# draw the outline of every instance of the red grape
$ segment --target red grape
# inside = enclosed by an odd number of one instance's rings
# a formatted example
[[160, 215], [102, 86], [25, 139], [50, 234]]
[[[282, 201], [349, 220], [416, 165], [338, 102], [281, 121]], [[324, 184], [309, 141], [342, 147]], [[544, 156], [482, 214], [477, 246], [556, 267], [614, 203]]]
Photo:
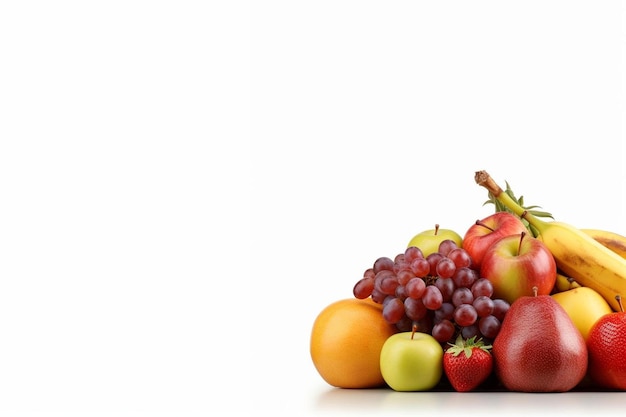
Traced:
[[510, 307], [510, 305], [506, 300], [500, 299], [495, 299], [493, 300], [494, 304], [494, 309], [492, 313], [493, 317], [494, 315], [501, 323], [504, 319], [504, 318]]
[[494, 339], [499, 332], [501, 327], [501, 323], [496, 317], [492, 315], [488, 315], [488, 316], [480, 318], [478, 323], [480, 332], [487, 338]]
[[405, 261], [405, 255], [404, 253], [400, 253], [395, 256], [393, 260], [395, 264], [401, 263]]
[[413, 323], [413, 320], [412, 320], [405, 315], [399, 320], [399, 321], [395, 323], [396, 328], [400, 331], [403, 332], [411, 331]]
[[384, 303], [383, 308], [382, 314], [385, 320], [389, 323], [394, 324], [398, 322], [405, 315], [405, 311], [404, 304], [401, 300], [393, 296], [390, 300]]
[[410, 264], [407, 262], [403, 260], [395, 261], [393, 270], [396, 274], [399, 272], [407, 270], [410, 270]]
[[485, 317], [491, 315], [494, 309], [494, 303], [492, 299], [484, 295], [480, 295], [475, 298], [472, 304], [476, 310], [479, 317]]
[[451, 278], [454, 274], [456, 270], [456, 267], [454, 263], [451, 259], [444, 257], [437, 263], [436, 268], [436, 276], [443, 278]]
[[492, 283], [488, 278], [481, 277], [474, 282], [471, 287], [472, 292], [475, 298], [482, 295], [489, 297], [493, 295], [494, 288]]
[[384, 293], [390, 295], [394, 295], [397, 287], [399, 284], [397, 279], [395, 275], [391, 275], [383, 278], [380, 284], [380, 290]]
[[445, 257], [441, 254], [437, 252], [434, 252], [429, 255], [428, 255], [426, 259], [428, 262], [430, 267], [429, 274], [429, 275], [433, 276], [437, 275], [436, 271], [436, 267], [439, 261]]
[[415, 246], [409, 246], [405, 251], [404, 256], [404, 260], [410, 264], [411, 263], [415, 260], [420, 258], [424, 259], [423, 253], [421, 249]]
[[388, 295], [383, 293], [375, 287], [372, 291], [371, 297], [373, 301], [375, 301], [377, 303], [382, 304], [384, 300]]
[[466, 287], [470, 288], [478, 278], [478, 274], [475, 270], [468, 267], [461, 267], [457, 268], [452, 278], [453, 278], [454, 282], [457, 287]]
[[424, 304], [421, 299], [408, 298], [404, 300], [405, 314], [411, 319], [416, 321], [421, 319], [427, 314], [427, 310]]
[[463, 337], [463, 338], [468, 339], [472, 337], [477, 337], [481, 336], [481, 335], [478, 324], [476, 323], [475, 323], [469, 326], [463, 327], [462, 327], [460, 332]]
[[460, 326], [469, 326], [475, 323], [478, 317], [477, 313], [474, 307], [470, 304], [462, 304], [456, 308], [454, 312], [454, 321]]
[[439, 289], [442, 294], [443, 300], [444, 302], [450, 300], [455, 289], [455, 284], [451, 278], [438, 278], [434, 284]]
[[419, 299], [423, 297], [426, 287], [424, 280], [416, 277], [409, 280], [405, 286], [405, 290], [408, 297], [416, 299]]
[[422, 319], [413, 322], [417, 327], [417, 331], [429, 334], [428, 333], [432, 334], [432, 326], [433, 328], [432, 318], [430, 314], [426, 314]]
[[454, 241], [450, 239], [446, 239], [442, 241], [441, 241], [438, 248], [438, 252], [444, 256], [447, 256], [450, 251], [455, 249], [459, 247], [458, 246], [455, 241]]
[[365, 299], [371, 295], [374, 288], [374, 278], [370, 277], [363, 277], [356, 283], [353, 289], [353, 293], [356, 298], [361, 299]]
[[394, 265], [394, 261], [391, 259], [387, 257], [380, 257], [375, 261], [373, 265], [373, 269], [374, 273], [378, 273], [382, 270], [388, 270], [393, 271]]
[[441, 292], [436, 286], [432, 285], [428, 285], [426, 288], [422, 297], [422, 300], [427, 309], [432, 310], [436, 310], [440, 308], [443, 302], [443, 298]]
[[453, 261], [457, 268], [464, 267], [472, 267], [472, 258], [466, 250], [462, 248], [457, 248], [450, 251], [446, 256]]
[[393, 277], [395, 278], [395, 274], [393, 271], [389, 270], [382, 270], [377, 273], [376, 272], [375, 281], [375, 289], [384, 293], [387, 294], [382, 288], [383, 281], [388, 278]]
[[415, 275], [415, 276], [423, 278], [427, 276], [430, 272], [430, 265], [428, 261], [424, 258], [419, 258], [414, 260], [411, 264], [411, 270]]
[[405, 300], [408, 296], [406, 293], [406, 287], [403, 285], [399, 285], [396, 287], [395, 294], [396, 297], [402, 299], [400, 300]]
[[441, 343], [447, 342], [452, 339], [456, 330], [455, 325], [449, 320], [445, 319], [440, 322], [433, 325], [432, 331], [431, 333], [434, 338]]
[[453, 293], [451, 299], [452, 303], [456, 308], [463, 304], [470, 304], [473, 302], [474, 298], [471, 292], [471, 290], [465, 287], [460, 287], [455, 289]]
[[415, 277], [415, 274], [410, 270], [399, 270], [396, 275], [399, 283], [401, 285], [406, 285], [406, 284], [411, 278]]
[[439, 322], [445, 319], [449, 320], [453, 320], [453, 314], [455, 309], [454, 305], [448, 302], [443, 302], [439, 310], [435, 310], [434, 315], [434, 320], [435, 322]]
[[370, 268], [365, 269], [363, 277], [356, 282], [353, 288], [354, 297], [358, 299], [369, 298], [382, 306], [382, 314], [385, 321], [393, 325], [400, 331], [410, 331], [415, 324], [420, 332], [430, 334], [442, 343], [452, 340], [458, 335], [467, 338], [474, 336], [493, 339], [499, 331], [503, 319], [510, 307], [509, 303], [502, 299], [492, 299], [494, 291], [493, 284], [486, 278], [480, 276], [478, 271], [472, 268], [471, 258], [465, 250], [450, 240], [440, 245], [440, 250], [425, 257], [420, 248], [413, 246], [406, 249], [394, 257], [379, 257]]

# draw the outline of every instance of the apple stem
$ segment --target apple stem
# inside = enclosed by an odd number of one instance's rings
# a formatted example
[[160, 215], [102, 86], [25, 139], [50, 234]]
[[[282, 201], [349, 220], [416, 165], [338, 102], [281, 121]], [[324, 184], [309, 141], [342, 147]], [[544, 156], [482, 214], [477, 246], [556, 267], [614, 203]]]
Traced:
[[479, 220], [476, 220], [475, 224], [479, 226], [481, 226], [486, 228], [493, 232], [494, 230], [494, 229], [488, 226]]
[[526, 234], [525, 232], [521, 232], [521, 234], [519, 242], [518, 251], [517, 253], [519, 254], [521, 251], [521, 246], [524, 238]]
[[434, 235], [437, 235], [438, 233], [439, 228], [440, 226], [439, 224], [435, 224], [435, 230]]
[[533, 296], [534, 294], [535, 298], [538, 294], [538, 288], [537, 286], [533, 286], [532, 288], [533, 292]]
[[624, 311], [623, 305], [621, 300], [621, 296], [619, 294], [615, 296], [615, 298], [617, 301], [619, 305], [620, 309], [621, 312], [625, 312]]
[[416, 323], [413, 323], [412, 327], [411, 340], [413, 340], [414, 336], [414, 335], [417, 331], [418, 327]]

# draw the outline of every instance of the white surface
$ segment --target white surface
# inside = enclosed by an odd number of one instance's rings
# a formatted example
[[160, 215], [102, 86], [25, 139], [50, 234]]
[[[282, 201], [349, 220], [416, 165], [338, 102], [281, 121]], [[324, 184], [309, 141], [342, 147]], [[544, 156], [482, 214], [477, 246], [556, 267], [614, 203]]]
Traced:
[[337, 299], [350, 297], [353, 284], [378, 256], [398, 254], [413, 235], [438, 223], [463, 233], [475, 221], [494, 209], [482, 206], [487, 193], [474, 183], [474, 171], [485, 169], [503, 186], [506, 179], [529, 204], [538, 204], [564, 222], [625, 232], [624, 111], [624, 7], [619, 3], [533, 1], [521, 3], [473, 2], [269, 1], [254, 4], [252, 53], [253, 209], [253, 312], [250, 323], [254, 335], [252, 377], [255, 410], [285, 411], [292, 415], [416, 414], [425, 410], [450, 411], [476, 405], [491, 412], [550, 413], [554, 411], [621, 408], [626, 394], [579, 394], [535, 396], [510, 394], [450, 394], [335, 391], [326, 385], [312, 367], [308, 353], [309, 332], [314, 318], [323, 307]]
[[11, 2], [0, 6], [0, 219], [0, 415], [263, 415], [271, 412], [291, 415], [412, 414], [419, 410], [446, 412], [489, 403], [489, 410], [604, 410], [620, 407], [625, 395], [406, 394], [383, 391], [342, 391], [329, 388], [315, 372], [308, 353], [309, 333], [314, 318], [327, 303], [350, 296], [353, 283], [377, 256], [397, 254], [414, 234], [437, 223], [460, 232], [493, 209], [481, 206], [487, 194], [473, 182], [474, 171], [484, 169], [557, 217], [580, 226], [605, 228], [626, 233], [624, 155], [624, 8], [621, 2], [451, 2], [375, 1], [153, 2], [128, 0], [87, 5], [83, 2]]

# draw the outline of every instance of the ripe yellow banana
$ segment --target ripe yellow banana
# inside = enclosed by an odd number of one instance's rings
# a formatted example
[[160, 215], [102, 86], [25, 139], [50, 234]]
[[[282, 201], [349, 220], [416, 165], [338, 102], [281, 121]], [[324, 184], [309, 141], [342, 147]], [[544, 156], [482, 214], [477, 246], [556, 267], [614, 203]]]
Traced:
[[620, 307], [615, 295], [626, 297], [626, 260], [611, 250], [607, 248], [582, 231], [566, 223], [554, 221], [544, 221], [531, 214], [508, 195], [490, 176], [486, 171], [478, 171], [475, 175], [476, 183], [486, 188], [492, 196], [521, 218], [526, 220], [539, 231], [537, 238], [541, 240], [553, 254], [559, 270], [576, 281], [583, 286], [590, 287], [602, 295], [615, 311], [620, 311]]
[[554, 289], [555, 292], [563, 292], [572, 289], [580, 287], [580, 284], [576, 282], [573, 278], [567, 276], [557, 271], [557, 276]]
[[581, 229], [582, 231], [590, 236], [601, 244], [619, 255], [624, 258], [626, 258], [626, 237], [620, 234], [613, 232], [603, 230], [595, 229]]

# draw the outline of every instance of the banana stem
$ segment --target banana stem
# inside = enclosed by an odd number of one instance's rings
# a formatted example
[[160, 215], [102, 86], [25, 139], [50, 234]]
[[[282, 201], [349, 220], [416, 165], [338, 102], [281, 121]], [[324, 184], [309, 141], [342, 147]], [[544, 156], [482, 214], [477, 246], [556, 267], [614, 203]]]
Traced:
[[546, 224], [522, 207], [501, 188], [486, 171], [477, 171], [475, 174], [475, 182], [479, 185], [487, 189], [496, 199], [518, 216], [528, 221], [533, 226], [539, 230]]

